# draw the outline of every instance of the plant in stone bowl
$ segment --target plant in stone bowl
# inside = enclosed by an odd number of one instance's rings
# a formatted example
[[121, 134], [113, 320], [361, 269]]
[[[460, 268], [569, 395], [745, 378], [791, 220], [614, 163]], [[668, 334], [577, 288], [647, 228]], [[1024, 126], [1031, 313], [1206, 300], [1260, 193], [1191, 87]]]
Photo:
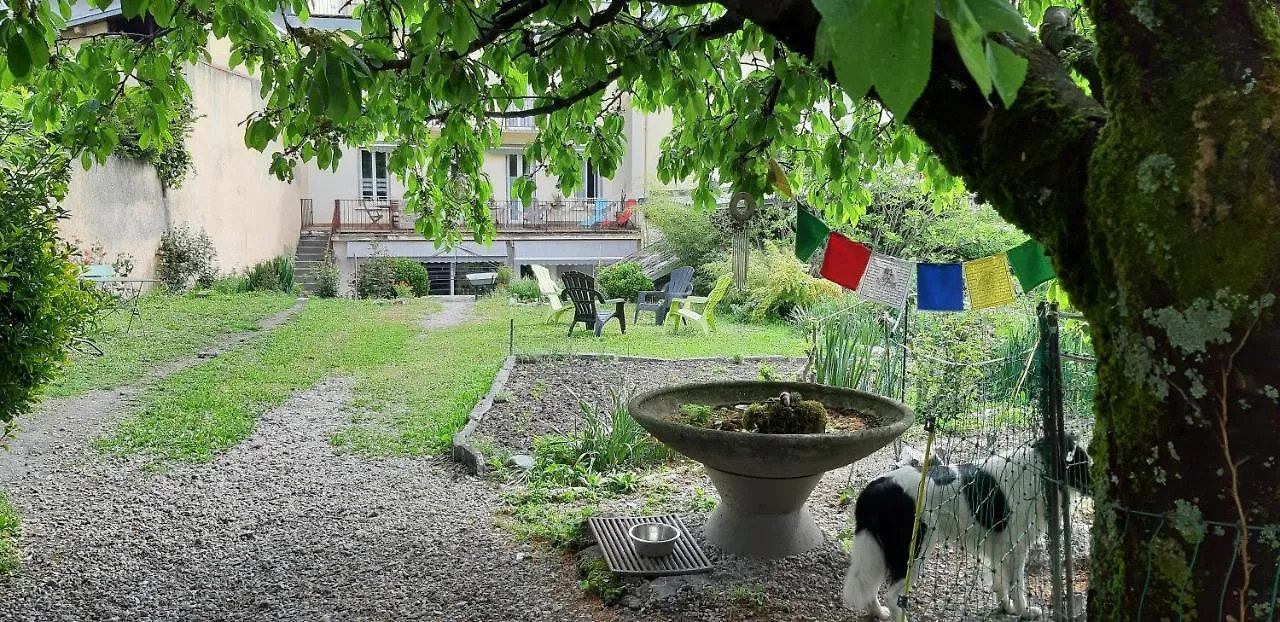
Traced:
[[720, 494], [721, 501], [709, 518], [702, 532], [710, 543], [729, 553], [758, 557], [780, 557], [800, 553], [819, 545], [824, 538], [804, 503], [825, 472], [856, 462], [892, 442], [912, 424], [915, 414], [903, 404], [880, 396], [848, 389], [806, 383], [758, 381], [693, 384], [663, 388], [637, 396], [630, 401], [630, 414], [652, 435], [673, 450], [701, 463]]

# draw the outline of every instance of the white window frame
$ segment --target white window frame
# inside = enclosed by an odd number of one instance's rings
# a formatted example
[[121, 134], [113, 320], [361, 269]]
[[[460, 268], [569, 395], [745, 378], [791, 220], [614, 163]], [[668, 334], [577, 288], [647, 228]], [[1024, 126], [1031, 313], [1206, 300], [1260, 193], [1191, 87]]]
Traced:
[[390, 194], [389, 151], [382, 149], [371, 148], [360, 150], [358, 167], [358, 184], [357, 191], [360, 198], [364, 200], [389, 200]]

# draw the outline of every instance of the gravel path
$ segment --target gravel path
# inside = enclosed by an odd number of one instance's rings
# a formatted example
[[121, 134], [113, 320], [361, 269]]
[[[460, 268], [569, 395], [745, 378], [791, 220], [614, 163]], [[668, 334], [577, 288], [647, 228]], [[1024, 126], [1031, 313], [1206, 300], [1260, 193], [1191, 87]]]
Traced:
[[[4, 487], [12, 478], [25, 474], [47, 471], [59, 455], [76, 451], [89, 439], [104, 431], [107, 425], [116, 421], [131, 404], [134, 397], [149, 384], [194, 365], [202, 360], [196, 353], [156, 366], [136, 383], [127, 387], [90, 391], [76, 397], [44, 402], [38, 411], [20, 419], [16, 442], [12, 442], [7, 451], [0, 450], [0, 487]], [[212, 353], [249, 340], [284, 323], [304, 305], [305, 300], [299, 300], [289, 308], [258, 320], [259, 331], [233, 333], [224, 336], [203, 352]]]
[[[498, 505], [492, 484], [466, 476], [451, 463], [438, 459], [369, 459], [333, 453], [328, 436], [349, 419], [350, 380], [330, 379], [261, 417], [252, 436], [208, 464], [177, 464], [159, 472], [145, 469], [140, 461], [106, 459], [82, 443], [102, 421], [80, 420], [50, 427], [47, 434], [59, 438], [31, 461], [16, 453], [0, 470], [0, 478], [24, 519], [20, 543], [24, 558], [21, 574], [0, 581], [0, 620], [391, 620], [584, 622], [612, 617], [585, 601], [559, 560], [517, 545], [491, 522]], [[445, 303], [455, 322], [464, 317], [469, 305]]]

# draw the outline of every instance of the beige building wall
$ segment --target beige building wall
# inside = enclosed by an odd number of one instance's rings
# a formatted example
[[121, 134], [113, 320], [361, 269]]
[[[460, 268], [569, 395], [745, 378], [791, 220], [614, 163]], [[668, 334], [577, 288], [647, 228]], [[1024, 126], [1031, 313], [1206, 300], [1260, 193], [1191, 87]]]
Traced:
[[244, 146], [242, 121], [260, 106], [258, 80], [217, 66], [201, 63], [187, 69], [197, 119], [187, 143], [193, 158], [193, 169], [179, 188], [163, 190], [152, 166], [113, 156], [104, 166], [75, 170], [65, 205], [72, 215], [61, 227], [66, 240], [80, 239], [85, 244], [102, 243], [109, 262], [120, 252], [134, 255], [135, 276], [151, 276], [160, 236], [167, 228], [185, 225], [208, 233], [217, 250], [220, 270], [228, 273], [291, 250], [297, 241], [300, 227], [300, 203], [308, 172], [302, 169], [294, 183], [281, 182], [269, 173], [271, 147], [261, 154]]

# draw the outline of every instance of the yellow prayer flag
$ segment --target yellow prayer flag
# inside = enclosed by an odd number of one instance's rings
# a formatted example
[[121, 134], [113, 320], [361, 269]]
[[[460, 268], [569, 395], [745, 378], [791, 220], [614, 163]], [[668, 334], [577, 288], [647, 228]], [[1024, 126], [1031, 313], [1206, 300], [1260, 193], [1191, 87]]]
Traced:
[[1007, 304], [1015, 301], [1015, 293], [1006, 254], [1001, 253], [992, 256], [963, 263], [964, 279], [970, 302], [970, 309], [983, 309]]

